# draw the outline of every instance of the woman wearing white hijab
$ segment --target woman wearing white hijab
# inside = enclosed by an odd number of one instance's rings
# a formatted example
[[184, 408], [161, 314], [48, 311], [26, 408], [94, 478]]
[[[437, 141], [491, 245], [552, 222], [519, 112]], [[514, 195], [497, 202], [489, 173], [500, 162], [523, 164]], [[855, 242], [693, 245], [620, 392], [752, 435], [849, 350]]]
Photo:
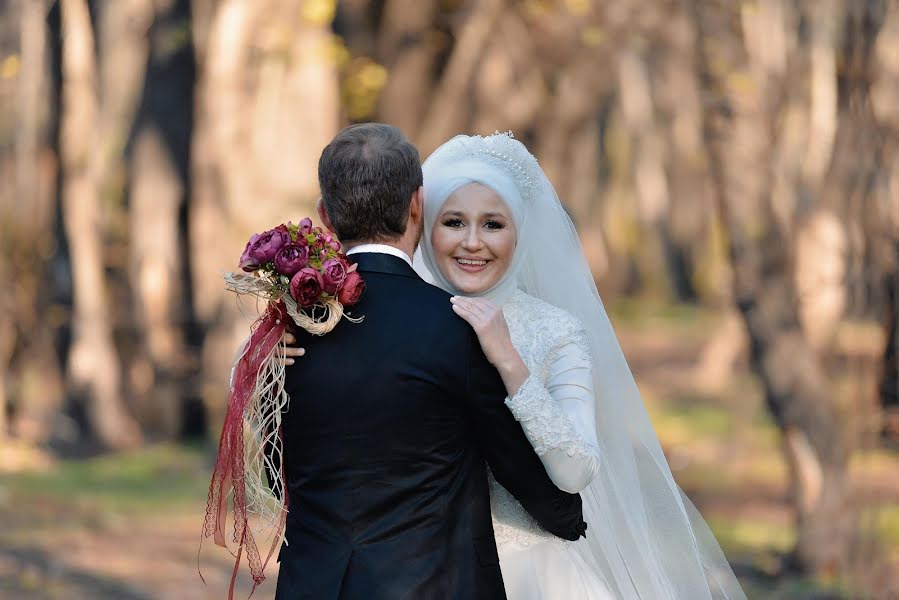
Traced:
[[509, 134], [487, 136], [457, 136], [437, 149], [424, 163], [425, 217], [423, 240], [414, 264], [425, 278], [454, 295], [452, 308], [475, 328], [485, 353], [502, 376], [509, 395], [507, 405], [519, 421], [553, 481], [562, 490], [581, 493], [589, 529], [585, 540], [565, 542], [542, 531], [508, 492], [491, 480], [491, 507], [505, 585], [510, 600], [689, 600], [746, 598], [702, 517], [675, 483], [587, 266], [575, 228], [533, 155]]

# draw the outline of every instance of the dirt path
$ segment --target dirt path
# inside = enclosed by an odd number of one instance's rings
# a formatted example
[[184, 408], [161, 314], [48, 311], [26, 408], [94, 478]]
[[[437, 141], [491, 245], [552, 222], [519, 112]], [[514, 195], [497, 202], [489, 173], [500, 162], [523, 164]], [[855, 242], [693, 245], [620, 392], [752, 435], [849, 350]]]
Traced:
[[[0, 479], [0, 514], [11, 515], [0, 529], [0, 600], [220, 600], [226, 596], [233, 563], [228, 553], [206, 542], [202, 557], [205, 587], [197, 574], [197, 552], [209, 466], [209, 451], [149, 448], [133, 458], [113, 457], [88, 468], [78, 464], [57, 464], [35, 478]], [[796, 592], [816, 589], [806, 583], [766, 578], [765, 571], [776, 574], [776, 549], [789, 546], [791, 515], [787, 498], [785, 474], [770, 425], [766, 425], [758, 394], [740, 373], [725, 394], [713, 394], [696, 389], [691, 374], [702, 349], [701, 338], [626, 332], [620, 337], [676, 477], [714, 528], [752, 598], [825, 598], [823, 592]], [[899, 503], [899, 458], [885, 453], [855, 474], [862, 488], [872, 490], [879, 501]], [[267, 570], [268, 579], [252, 598], [273, 598], [277, 563]], [[250, 592], [244, 564], [235, 597], [246, 598]]]

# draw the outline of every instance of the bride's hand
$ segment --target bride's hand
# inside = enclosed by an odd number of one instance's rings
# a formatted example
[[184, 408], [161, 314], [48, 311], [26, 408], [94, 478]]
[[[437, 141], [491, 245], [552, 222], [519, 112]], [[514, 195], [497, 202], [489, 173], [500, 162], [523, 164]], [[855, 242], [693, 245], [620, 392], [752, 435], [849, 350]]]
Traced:
[[281, 344], [284, 348], [285, 358], [281, 359], [281, 365], [292, 365], [295, 361], [295, 357], [299, 357], [305, 355], [305, 350], [302, 348], [297, 348], [290, 345], [296, 343], [296, 337], [290, 333], [285, 331], [281, 339]]
[[501, 309], [485, 298], [473, 298], [461, 296], [453, 296], [451, 301], [454, 312], [470, 324], [477, 335], [483, 351], [487, 358], [498, 370], [506, 366], [517, 365], [521, 360], [517, 351], [513, 346], [507, 324]]

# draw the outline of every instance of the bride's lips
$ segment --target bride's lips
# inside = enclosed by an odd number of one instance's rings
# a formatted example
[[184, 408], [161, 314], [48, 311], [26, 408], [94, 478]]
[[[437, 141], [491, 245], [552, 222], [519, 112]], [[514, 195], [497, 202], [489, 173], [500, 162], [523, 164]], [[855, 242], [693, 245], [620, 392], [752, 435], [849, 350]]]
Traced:
[[455, 257], [453, 258], [455, 265], [462, 270], [470, 273], [474, 273], [482, 271], [488, 267], [490, 261], [486, 259], [474, 257]]

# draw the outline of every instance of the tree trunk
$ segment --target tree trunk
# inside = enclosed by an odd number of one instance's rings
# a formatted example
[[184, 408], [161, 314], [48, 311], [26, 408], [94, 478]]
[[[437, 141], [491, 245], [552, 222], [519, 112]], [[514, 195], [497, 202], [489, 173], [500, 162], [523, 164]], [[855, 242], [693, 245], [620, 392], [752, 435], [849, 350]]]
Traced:
[[[703, 127], [718, 214], [728, 235], [729, 256], [733, 273], [733, 295], [749, 336], [751, 366], [763, 384], [767, 406], [783, 437], [783, 447], [790, 471], [798, 538], [793, 555], [796, 566], [804, 572], [831, 576], [844, 566], [850, 541], [851, 523], [848, 501], [848, 450], [835, 400], [820, 361], [806, 339], [801, 326], [791, 242], [772, 206], [774, 166], [770, 163], [777, 136], [775, 124], [783, 100], [773, 90], [783, 90], [786, 82], [773, 80], [787, 72], [776, 51], [765, 45], [767, 63], [751, 64], [740, 42], [752, 43], [744, 31], [733, 31], [728, 24], [739, 21], [725, 9], [720, 13], [696, 1], [694, 22], [703, 39], [697, 50], [697, 68], [709, 97], [715, 97], [715, 107], [707, 113]], [[773, 1], [757, 14], [759, 20], [774, 19], [772, 27], [759, 27], [757, 31], [783, 31], [783, 6]], [[716, 32], [717, 70], [713, 72], [708, 54], [712, 41], [711, 31]], [[743, 28], [759, 24], [745, 22]]]
[[62, 185], [61, 194], [64, 224], [71, 253], [74, 294], [73, 340], [68, 359], [68, 377], [71, 389], [85, 398], [87, 418], [93, 433], [102, 444], [115, 448], [133, 446], [141, 441], [141, 433], [136, 423], [128, 414], [121, 395], [121, 363], [113, 343], [103, 272], [96, 166], [92, 160], [92, 145], [98, 113], [93, 31], [87, 4], [84, 0], [61, 0], [63, 50], [62, 57], [62, 110], [60, 130], [60, 148], [62, 167]]
[[436, 75], [436, 61], [440, 48], [437, 35], [432, 26], [437, 9], [436, 0], [388, 0], [385, 5], [383, 23], [379, 37], [378, 55], [383, 64], [388, 68], [389, 78], [379, 98], [378, 113], [380, 119], [399, 128], [411, 139], [417, 139], [424, 114], [433, 97], [430, 92]]
[[885, 346], [882, 357], [880, 390], [880, 399], [884, 417], [884, 433], [895, 440], [899, 440], [899, 64], [895, 59], [899, 50], [899, 7], [891, 3], [888, 10], [875, 16], [864, 14], [867, 19], [859, 19], [862, 31], [872, 28], [871, 21], [880, 17], [876, 27], [879, 33], [871, 51], [875, 55], [870, 98], [870, 105], [875, 117], [877, 133], [882, 142], [879, 179], [882, 183], [876, 189], [876, 202], [872, 202], [870, 224], [876, 233], [876, 268], [880, 272], [885, 306], [884, 319]]
[[[14, 324], [9, 322], [8, 319], [0, 317], [0, 363], [0, 445], [8, 437], [9, 429], [7, 414], [9, 410], [7, 398], [7, 383], [6, 376], [15, 342], [15, 329]], [[6, 301], [0, 304], [0, 310], [14, 314], [14, 307], [8, 306]], [[0, 277], [4, 277], [5, 273], [0, 263]]]
[[468, 99], [482, 54], [505, 7], [503, 0], [484, 0], [473, 7], [471, 13], [464, 21], [458, 31], [451, 56], [433, 95], [415, 142], [423, 156], [427, 156], [441, 144], [459, 132], [465, 130], [470, 116], [470, 103]]
[[[174, 0], [155, 14], [150, 30], [145, 79], [129, 151], [131, 178], [129, 204], [131, 251], [129, 273], [140, 340], [132, 368], [132, 386], [140, 403], [141, 422], [171, 438], [183, 433], [185, 415], [194, 415], [202, 421], [202, 405], [190, 382], [196, 379], [199, 364], [187, 349], [185, 335], [195, 328], [186, 268], [190, 261], [184, 224], [189, 180], [189, 161], [193, 114], [194, 56], [189, 38], [174, 48], [167, 44], [190, 19], [190, 6], [188, 0]], [[189, 427], [196, 434], [197, 423]]]
[[[884, 433], [894, 439], [899, 440], [899, 274], [895, 271], [886, 277], [885, 286], [885, 309], [884, 328], [886, 341], [882, 359], [880, 390], [881, 405], [884, 416]], [[899, 261], [899, 243], [896, 250], [898, 263]]]
[[248, 320], [254, 319], [255, 303], [245, 301], [240, 305], [225, 290], [219, 271], [235, 269], [241, 251], [250, 235], [286, 221], [313, 215], [314, 201], [318, 194], [317, 163], [321, 151], [338, 131], [340, 106], [336, 65], [329, 50], [331, 13], [311, 10], [328, 6], [292, 0], [224, 0], [217, 5], [208, 33], [208, 44], [200, 56], [195, 133], [192, 150], [193, 197], [190, 207], [189, 233], [193, 297], [197, 315], [206, 330], [202, 353], [203, 395], [214, 421], [221, 418], [228, 374], [235, 349], [248, 332]]

